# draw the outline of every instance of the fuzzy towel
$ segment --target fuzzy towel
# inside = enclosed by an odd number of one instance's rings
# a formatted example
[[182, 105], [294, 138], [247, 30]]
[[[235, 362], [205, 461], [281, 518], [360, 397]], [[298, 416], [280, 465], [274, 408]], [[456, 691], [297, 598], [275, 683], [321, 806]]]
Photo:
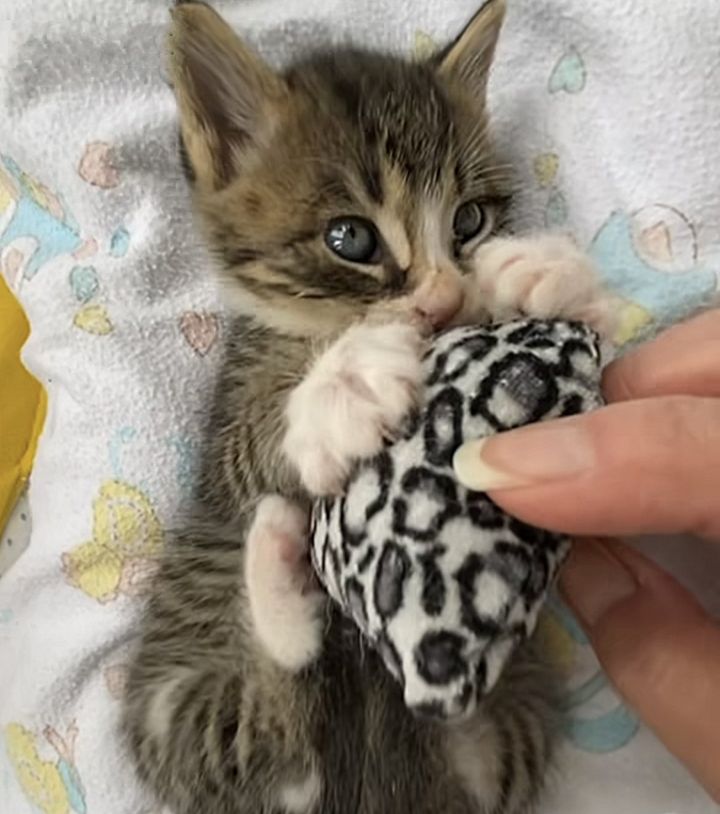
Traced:
[[[48, 390], [49, 412], [29, 492], [33, 529], [30, 547], [0, 580], [0, 812], [11, 814], [153, 814], [153, 804], [137, 785], [114, 732], [128, 649], [139, 609], [138, 598], [166, 525], [172, 523], [191, 483], [195, 442], [220, 358], [223, 334], [218, 296], [205, 271], [207, 259], [195, 240], [176, 151], [174, 101], [165, 83], [160, 55], [168, 10], [160, 0], [17, 0], [2, 4], [0, 70], [0, 269], [26, 309], [32, 330], [23, 359]], [[579, 0], [512, 0], [491, 91], [503, 145], [517, 161], [524, 184], [518, 215], [528, 225], [559, 224], [592, 248], [627, 302], [625, 336], [663, 324], [710, 295], [716, 284], [714, 257], [720, 242], [720, 165], [717, 161], [720, 84], [717, 44], [720, 9], [715, 0], [677, 0], [658, 13], [654, 0], [588, 4]], [[607, 777], [613, 777], [612, 809], [620, 814], [710, 814], [714, 809], [685, 773], [610, 691], [576, 626], [557, 605], [544, 625], [550, 648], [570, 676], [566, 735], [555, 796], [546, 803], [552, 814], [605, 814], [609, 801]], [[276, 62], [312, 42], [347, 38], [420, 55], [458, 32], [480, 1], [227, 0], [216, 4]]]

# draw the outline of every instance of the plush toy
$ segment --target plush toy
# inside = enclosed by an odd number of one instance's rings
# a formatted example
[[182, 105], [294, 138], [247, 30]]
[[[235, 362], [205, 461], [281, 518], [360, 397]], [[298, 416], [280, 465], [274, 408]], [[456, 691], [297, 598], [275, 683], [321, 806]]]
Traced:
[[493, 687], [516, 645], [532, 634], [541, 605], [569, 546], [566, 538], [530, 527], [505, 514], [485, 494], [466, 490], [453, 475], [452, 457], [462, 442], [553, 417], [575, 414], [600, 406], [600, 355], [596, 335], [580, 324], [557, 321], [520, 320], [497, 326], [453, 329], [437, 338], [425, 359], [426, 387], [419, 410], [409, 418], [401, 433], [377, 458], [359, 464], [342, 498], [317, 502], [313, 515], [312, 558], [316, 572], [330, 595], [362, 630], [402, 686], [406, 705], [419, 714], [449, 719], [469, 715], [479, 699]]

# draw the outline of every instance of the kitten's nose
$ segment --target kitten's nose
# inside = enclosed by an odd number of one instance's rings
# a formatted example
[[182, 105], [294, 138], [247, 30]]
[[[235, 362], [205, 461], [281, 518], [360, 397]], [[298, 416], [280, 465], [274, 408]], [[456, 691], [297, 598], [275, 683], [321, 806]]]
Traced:
[[423, 282], [413, 294], [413, 306], [421, 317], [429, 322], [434, 330], [438, 330], [447, 326], [462, 307], [464, 296], [460, 275], [456, 272], [442, 271], [433, 275], [427, 280]]

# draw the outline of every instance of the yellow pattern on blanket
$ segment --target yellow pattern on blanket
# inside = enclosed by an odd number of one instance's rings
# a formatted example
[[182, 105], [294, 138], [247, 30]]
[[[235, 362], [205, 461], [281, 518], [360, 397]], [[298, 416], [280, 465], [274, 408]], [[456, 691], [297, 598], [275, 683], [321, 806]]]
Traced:
[[62, 555], [63, 569], [69, 582], [103, 605], [123, 594], [131, 596], [141, 592], [153, 570], [155, 558], [162, 544], [162, 529], [155, 510], [143, 492], [131, 485], [120, 481], [113, 480], [103, 483], [93, 503], [93, 538]]

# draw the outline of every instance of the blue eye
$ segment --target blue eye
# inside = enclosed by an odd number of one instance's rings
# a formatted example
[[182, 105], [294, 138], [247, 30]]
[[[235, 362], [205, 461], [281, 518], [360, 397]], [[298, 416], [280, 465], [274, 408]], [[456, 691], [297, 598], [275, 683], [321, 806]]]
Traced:
[[376, 229], [370, 221], [359, 217], [345, 217], [333, 219], [328, 225], [324, 237], [327, 247], [341, 258], [350, 262], [366, 264], [370, 264], [378, 262], [380, 258], [380, 247]]
[[482, 231], [486, 224], [486, 218], [484, 209], [477, 201], [471, 201], [461, 205], [456, 212], [454, 220], [454, 232], [457, 239], [461, 243], [465, 243], [475, 237]]

